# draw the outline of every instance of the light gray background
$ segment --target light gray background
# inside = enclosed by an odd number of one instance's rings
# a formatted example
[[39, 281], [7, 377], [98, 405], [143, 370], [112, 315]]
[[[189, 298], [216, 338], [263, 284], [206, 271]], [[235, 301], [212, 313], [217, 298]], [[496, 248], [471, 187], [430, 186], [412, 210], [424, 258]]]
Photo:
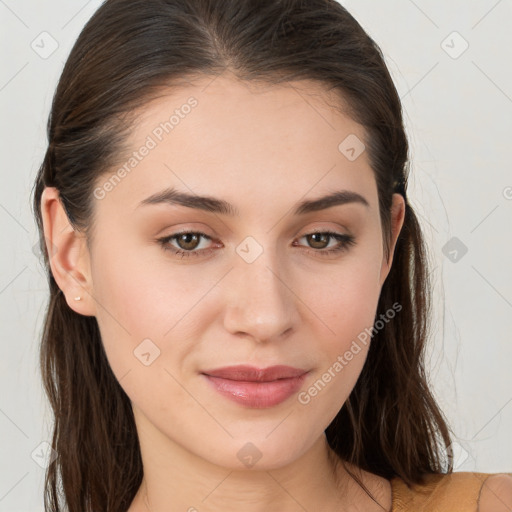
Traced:
[[[510, 140], [512, 133], [512, 0], [387, 0], [348, 0], [342, 2], [382, 48], [403, 102], [412, 155], [412, 172], [409, 197], [420, 216], [431, 250], [435, 299], [433, 330], [428, 360], [432, 385], [457, 437], [455, 466], [457, 471], [512, 472], [512, 283], [511, 258], [512, 182]], [[1, 257], [0, 290], [1, 337], [0, 466], [0, 511], [42, 511], [43, 470], [36, 461], [44, 461], [45, 441], [50, 441], [50, 417], [42, 390], [38, 365], [38, 344], [47, 291], [45, 276], [33, 247], [37, 239], [29, 202], [31, 187], [46, 146], [45, 126], [54, 89], [63, 64], [81, 28], [99, 6], [101, 1], [55, 0], [45, 2], [0, 0], [1, 51], [0, 84], [2, 180], [0, 195]], [[59, 47], [50, 54], [54, 38]]]

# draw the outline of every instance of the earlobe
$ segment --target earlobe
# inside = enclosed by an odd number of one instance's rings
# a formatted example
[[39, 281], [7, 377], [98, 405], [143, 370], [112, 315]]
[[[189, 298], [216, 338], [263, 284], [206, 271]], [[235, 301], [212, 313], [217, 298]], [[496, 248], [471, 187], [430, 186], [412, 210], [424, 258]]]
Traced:
[[382, 263], [380, 285], [382, 286], [390, 270], [392, 265], [394, 252], [398, 237], [403, 226], [405, 218], [405, 207], [406, 209], [405, 201], [402, 195], [394, 192], [391, 210], [391, 227], [392, 233], [390, 241], [389, 257], [386, 260], [386, 256], [384, 253]]
[[[61, 201], [58, 189], [54, 187], [46, 187], [43, 191], [41, 199], [41, 211], [47, 250], [52, 274], [57, 284], [62, 291], [70, 308], [81, 315], [94, 316], [94, 302], [92, 296], [92, 284], [90, 276], [89, 252], [87, 247], [85, 235], [75, 230], [69, 220]], [[80, 300], [74, 299], [80, 296]]]

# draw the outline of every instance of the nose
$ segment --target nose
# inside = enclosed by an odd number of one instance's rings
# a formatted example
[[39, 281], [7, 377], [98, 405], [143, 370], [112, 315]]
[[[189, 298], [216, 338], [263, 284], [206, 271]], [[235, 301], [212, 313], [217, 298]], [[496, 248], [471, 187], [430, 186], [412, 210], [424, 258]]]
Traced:
[[286, 272], [280, 272], [275, 259], [265, 250], [254, 262], [248, 263], [240, 258], [235, 258], [235, 267], [229, 274], [229, 282], [225, 283], [228, 289], [224, 319], [224, 326], [227, 331], [238, 336], [250, 337], [259, 342], [266, 342], [280, 339], [289, 334], [296, 326], [298, 321], [297, 300], [293, 292], [293, 287], [286, 276]]

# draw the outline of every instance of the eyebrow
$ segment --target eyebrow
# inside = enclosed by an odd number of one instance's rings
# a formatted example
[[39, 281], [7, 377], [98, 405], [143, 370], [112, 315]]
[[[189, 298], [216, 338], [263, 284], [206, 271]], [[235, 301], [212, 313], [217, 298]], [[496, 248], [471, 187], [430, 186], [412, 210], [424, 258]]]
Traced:
[[[232, 216], [238, 216], [239, 212], [236, 207], [224, 200], [208, 196], [201, 196], [178, 191], [172, 188], [169, 188], [154, 194], [141, 201], [137, 207], [144, 205], [154, 205], [163, 204], [178, 205], [210, 212]], [[359, 203], [369, 208], [369, 202], [361, 195], [355, 192], [347, 190], [340, 190], [318, 198], [310, 200], [304, 200], [296, 205], [293, 215], [301, 215], [326, 209], [332, 207], [352, 203]]]

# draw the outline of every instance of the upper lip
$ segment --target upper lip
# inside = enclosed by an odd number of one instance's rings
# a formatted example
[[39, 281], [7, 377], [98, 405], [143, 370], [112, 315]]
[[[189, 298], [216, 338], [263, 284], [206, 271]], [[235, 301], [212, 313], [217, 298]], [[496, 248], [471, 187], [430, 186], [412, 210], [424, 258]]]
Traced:
[[242, 381], [267, 382], [279, 379], [298, 377], [306, 373], [306, 370], [284, 365], [278, 365], [265, 368], [261, 368], [245, 365], [238, 365], [203, 371], [202, 373], [214, 377], [224, 378], [229, 380]]

